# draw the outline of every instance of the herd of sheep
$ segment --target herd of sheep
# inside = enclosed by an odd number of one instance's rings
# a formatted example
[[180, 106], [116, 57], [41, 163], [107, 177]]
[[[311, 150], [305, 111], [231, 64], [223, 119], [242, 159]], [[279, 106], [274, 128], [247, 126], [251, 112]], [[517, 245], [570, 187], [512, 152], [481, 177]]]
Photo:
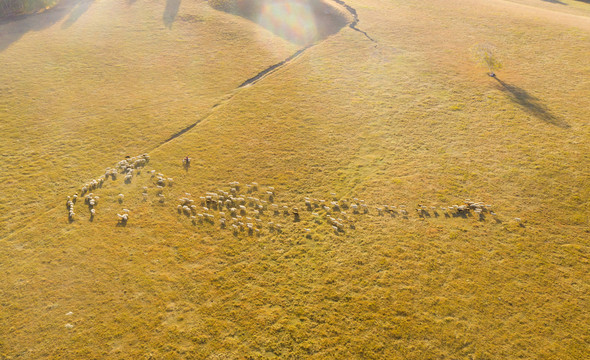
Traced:
[[[265, 231], [279, 233], [290, 223], [301, 223], [309, 226], [300, 230], [309, 235], [312, 227], [316, 228], [324, 224], [329, 226], [329, 230], [337, 234], [343, 233], [348, 229], [355, 229], [355, 223], [365, 215], [386, 216], [407, 218], [411, 215], [405, 205], [386, 205], [370, 206], [358, 198], [341, 199], [333, 192], [328, 200], [310, 197], [303, 198], [300, 202], [281, 204], [277, 202], [275, 187], [270, 186], [262, 187], [255, 181], [242, 187], [238, 181], [232, 181], [227, 191], [220, 189], [208, 192], [194, 199], [188, 192], [178, 199], [175, 209], [179, 216], [185, 216], [195, 226], [200, 224], [213, 225], [217, 224], [220, 229], [228, 229], [235, 234], [262, 235]], [[75, 220], [74, 206], [79, 196], [83, 197], [90, 214], [90, 222], [94, 219], [99, 199], [92, 191], [102, 188], [108, 179], [116, 180], [120, 174], [124, 183], [129, 185], [151, 160], [148, 154], [135, 157], [129, 157], [118, 162], [114, 168], [106, 168], [104, 175], [90, 181], [82, 186], [79, 194], [67, 197], [66, 206], [70, 223]], [[480, 220], [484, 220], [486, 214], [497, 216], [490, 205], [466, 199], [462, 204], [446, 206], [428, 206], [420, 204], [415, 208], [417, 216], [421, 218], [442, 216], [449, 217], [476, 217]], [[164, 189], [173, 186], [175, 180], [153, 170], [148, 170], [149, 175], [159, 203], [166, 205]], [[117, 213], [118, 226], [126, 226], [130, 218], [130, 210], [123, 209]], [[144, 201], [148, 201], [148, 186], [143, 186], [142, 195]], [[116, 199], [121, 205], [124, 201], [125, 195], [121, 193]], [[187, 166], [188, 157], [183, 160], [183, 166]]]

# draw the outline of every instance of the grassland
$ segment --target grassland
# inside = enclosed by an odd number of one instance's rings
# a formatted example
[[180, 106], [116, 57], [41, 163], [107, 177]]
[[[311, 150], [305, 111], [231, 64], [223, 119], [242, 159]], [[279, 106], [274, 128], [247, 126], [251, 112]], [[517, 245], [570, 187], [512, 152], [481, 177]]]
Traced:
[[[294, 53], [299, 47], [243, 18], [213, 10], [203, 2], [182, 3], [171, 24], [163, 20], [167, 6], [154, 2], [95, 2], [72, 19], [73, 8], [57, 8], [44, 13], [45, 27], [35, 18], [0, 25], [0, 155], [0, 267], [5, 277], [0, 286], [0, 358], [211, 358], [503, 359], [512, 358], [584, 359], [590, 352], [589, 201], [590, 197], [589, 66], [585, 61], [590, 45], [590, 4], [563, 0], [564, 5], [535, 1], [438, 1], [420, 2], [367, 0], [346, 2], [357, 10], [362, 28], [375, 42], [346, 26], [253, 86], [235, 89], [244, 80]], [[302, 221], [295, 223], [287, 216], [264, 215], [283, 225], [283, 231], [253, 236], [206, 224], [194, 224], [176, 211], [177, 199], [188, 191], [195, 198], [207, 192], [228, 188], [231, 180], [276, 188], [276, 204], [300, 207]], [[64, 199], [125, 157], [148, 152], [152, 158], [146, 169], [129, 184], [111, 180], [94, 192], [101, 197], [94, 222], [80, 203], [74, 223], [68, 223]], [[369, 215], [346, 214], [354, 227], [336, 234], [322, 219], [318, 223], [302, 204], [305, 197], [331, 199], [333, 193], [340, 199], [360, 198], [370, 205]], [[466, 198], [493, 204], [498, 220], [440, 216], [418, 217], [413, 209], [418, 204], [442, 206], [461, 202]], [[494, 80], [471, 57], [470, 48], [481, 41], [495, 44], [505, 64]], [[166, 202], [158, 202], [148, 168], [174, 178], [174, 186], [165, 188]], [[406, 204], [411, 211], [408, 218], [377, 215], [374, 206]], [[132, 214], [127, 226], [117, 226], [116, 214], [125, 206]], [[168, 137], [199, 120], [195, 128], [168, 142]], [[185, 171], [179, 160], [188, 155], [194, 159]], [[142, 186], [149, 186], [148, 201], [142, 201]], [[117, 202], [118, 193], [126, 194], [122, 205]]]

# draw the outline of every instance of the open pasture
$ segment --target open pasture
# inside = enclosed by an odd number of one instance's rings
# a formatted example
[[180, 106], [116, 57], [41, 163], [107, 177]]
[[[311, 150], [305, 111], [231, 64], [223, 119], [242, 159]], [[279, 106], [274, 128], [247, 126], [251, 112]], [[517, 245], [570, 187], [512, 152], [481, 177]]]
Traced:
[[[325, 2], [332, 10], [319, 13], [357, 23], [319, 36], [288, 37], [298, 28], [260, 26], [255, 17], [215, 10], [204, 1], [66, 1], [38, 15], [0, 22], [0, 267], [4, 275], [0, 288], [0, 359], [68, 358], [204, 358], [498, 359], [525, 358], [584, 359], [590, 352], [590, 207], [590, 81], [590, 5], [586, 1], [474, 0], [412, 2], [371, 0]], [[478, 43], [494, 43], [504, 66], [493, 79], [473, 58], [471, 50]], [[77, 194], [73, 218], [68, 219], [67, 196]], [[182, 166], [185, 155], [191, 158], [190, 166]]]

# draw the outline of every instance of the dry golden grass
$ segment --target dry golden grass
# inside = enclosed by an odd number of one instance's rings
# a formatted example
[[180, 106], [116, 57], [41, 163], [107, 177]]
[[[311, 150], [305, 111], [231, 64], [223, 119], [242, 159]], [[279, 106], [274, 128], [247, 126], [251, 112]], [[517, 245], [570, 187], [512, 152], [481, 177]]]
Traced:
[[[209, 9], [205, 3], [183, 4], [170, 30], [162, 24], [163, 4], [103, 2], [93, 4], [71, 27], [61, 29], [60, 22], [38, 32], [28, 32], [0, 53], [1, 115], [0, 261], [4, 275], [0, 321], [0, 358], [275, 358], [484, 359], [533, 358], [584, 359], [590, 351], [590, 294], [589, 261], [590, 135], [587, 122], [590, 67], [585, 62], [590, 36], [583, 26], [548, 20], [533, 8], [515, 14], [506, 3], [474, 0], [415, 2], [366, 0], [348, 3], [358, 10], [359, 24], [377, 43], [346, 27], [255, 85], [234, 90], [246, 78], [290, 55], [297, 48], [242, 19]], [[305, 209], [303, 198], [362, 198], [372, 207], [367, 215], [346, 214], [355, 228], [336, 235], [323, 217], [317, 222], [303, 209], [300, 222], [267, 213], [263, 218], [283, 224], [282, 233], [264, 231], [260, 237], [220, 229], [218, 224], [194, 224], [176, 211], [177, 199], [189, 191], [194, 199], [209, 191], [228, 190], [230, 180], [276, 187], [275, 203]], [[82, 203], [76, 204], [77, 219], [69, 225], [64, 198], [127, 155], [150, 154], [151, 162], [130, 184], [110, 180], [94, 192], [101, 197], [93, 223]], [[499, 218], [417, 217], [414, 206], [459, 204], [465, 197], [493, 204]], [[493, 80], [472, 60], [469, 49], [477, 42], [492, 42], [498, 49], [506, 67]], [[172, 187], [164, 187], [165, 203], [158, 203], [149, 168], [175, 179]], [[409, 218], [377, 215], [375, 205], [408, 205]], [[203, 121], [182, 136], [161, 145], [172, 134], [203, 117]], [[131, 217], [126, 227], [117, 226], [116, 213], [129, 208]], [[194, 159], [185, 171], [179, 161], [188, 154]], [[142, 201], [142, 186], [148, 186], [148, 201]], [[122, 205], [117, 202], [118, 193], [126, 194]], [[105, 35], [97, 47], [96, 34]]]

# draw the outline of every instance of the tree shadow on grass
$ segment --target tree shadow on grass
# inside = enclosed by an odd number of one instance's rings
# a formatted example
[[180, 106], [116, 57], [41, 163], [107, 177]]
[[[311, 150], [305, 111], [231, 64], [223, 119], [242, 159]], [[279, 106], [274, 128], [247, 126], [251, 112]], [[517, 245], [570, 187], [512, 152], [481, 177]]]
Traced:
[[0, 20], [0, 52], [4, 51], [13, 43], [19, 40], [22, 36], [30, 31], [40, 31], [48, 28], [55, 24], [65, 17], [75, 7], [82, 1], [80, 0], [63, 0], [55, 7], [41, 13], [14, 17], [6, 19]]
[[163, 21], [166, 27], [170, 29], [177, 15], [180, 6], [181, 0], [167, 0], [165, 10], [163, 16]]
[[570, 128], [570, 125], [550, 112], [550, 111], [545, 105], [541, 103], [539, 99], [531, 95], [525, 90], [514, 85], [508, 84], [504, 82], [497, 77], [493, 78], [501, 85], [500, 89], [506, 93], [510, 100], [511, 100], [519, 105], [527, 112], [541, 120], [552, 125], [565, 129]]
[[61, 27], [62, 29], [66, 29], [70, 27], [72, 25], [88, 10], [94, 1], [95, 0], [82, 0], [75, 6], [67, 20], [63, 23]]

